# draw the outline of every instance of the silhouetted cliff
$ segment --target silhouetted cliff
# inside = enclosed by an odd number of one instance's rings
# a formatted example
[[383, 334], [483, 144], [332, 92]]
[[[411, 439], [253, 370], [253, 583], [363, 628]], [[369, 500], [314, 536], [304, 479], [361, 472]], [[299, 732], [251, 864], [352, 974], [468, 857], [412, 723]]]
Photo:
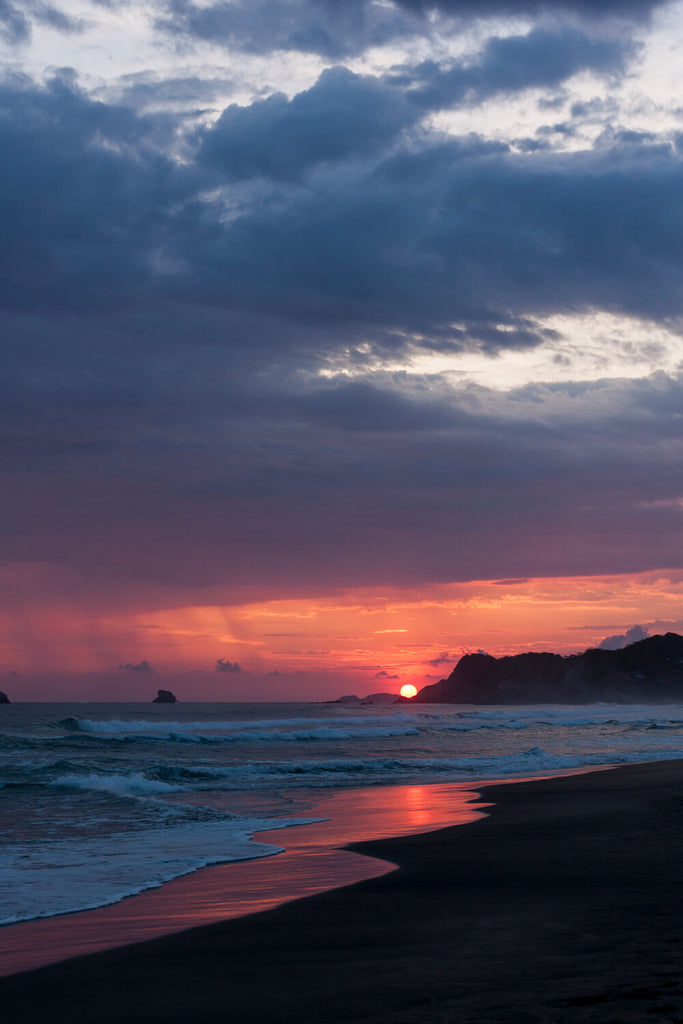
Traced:
[[673, 633], [646, 638], [619, 650], [590, 649], [581, 654], [565, 656], [549, 653], [531, 653], [499, 658], [483, 654], [470, 654], [462, 657], [449, 677], [421, 689], [411, 703], [465, 703], [488, 704], [618, 702], [661, 702], [683, 700], [683, 636]]

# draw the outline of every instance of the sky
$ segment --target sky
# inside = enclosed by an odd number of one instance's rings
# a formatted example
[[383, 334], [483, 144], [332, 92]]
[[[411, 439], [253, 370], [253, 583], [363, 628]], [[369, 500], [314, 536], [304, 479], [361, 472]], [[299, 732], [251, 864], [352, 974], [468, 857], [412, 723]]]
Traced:
[[0, 512], [0, 687], [14, 700], [142, 700], [169, 685], [181, 700], [295, 700], [389, 691], [442, 678], [464, 652], [579, 651], [609, 638], [683, 630], [683, 104], [683, 3], [652, 0], [26, 0], [0, 0], [0, 302], [2, 473]]

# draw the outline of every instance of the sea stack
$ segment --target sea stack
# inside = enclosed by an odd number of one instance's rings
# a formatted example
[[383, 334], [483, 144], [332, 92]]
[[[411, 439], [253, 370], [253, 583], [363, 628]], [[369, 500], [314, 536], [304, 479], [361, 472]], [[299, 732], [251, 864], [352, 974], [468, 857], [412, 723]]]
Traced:
[[9, 704], [10, 702], [9, 697], [2, 691], [0, 691], [0, 704]]
[[155, 703], [163, 703], [167, 704], [176, 703], [177, 699], [171, 691], [163, 689], [159, 689], [157, 695], [152, 702]]

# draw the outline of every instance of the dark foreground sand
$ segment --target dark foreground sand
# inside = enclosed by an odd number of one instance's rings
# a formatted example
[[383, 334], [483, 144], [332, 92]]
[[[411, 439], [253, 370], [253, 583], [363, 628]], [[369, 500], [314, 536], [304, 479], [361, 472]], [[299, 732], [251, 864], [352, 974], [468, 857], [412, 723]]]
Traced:
[[0, 1013], [5, 1023], [216, 1022], [223, 1024], [362, 1024], [496, 1024], [500, 1022], [683, 1022], [681, 938], [683, 934], [683, 760], [485, 789], [485, 799], [495, 801], [491, 816], [468, 825], [425, 834], [363, 844], [362, 851], [400, 864], [400, 870], [347, 888], [317, 895], [267, 912], [85, 957], [0, 980]]

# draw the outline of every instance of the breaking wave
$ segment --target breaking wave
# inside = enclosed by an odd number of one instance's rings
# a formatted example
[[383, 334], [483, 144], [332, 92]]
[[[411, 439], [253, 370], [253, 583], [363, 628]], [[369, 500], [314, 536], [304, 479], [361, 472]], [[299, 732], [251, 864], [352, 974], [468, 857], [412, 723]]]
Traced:
[[86, 775], [68, 775], [59, 777], [50, 782], [51, 786], [73, 789], [90, 790], [107, 793], [114, 796], [123, 798], [155, 796], [168, 793], [181, 791], [182, 787], [165, 782], [151, 779], [140, 773], [103, 775], [94, 773]]
[[384, 720], [378, 716], [365, 719], [334, 719], [329, 721], [293, 720], [266, 721], [249, 723], [221, 722], [199, 722], [99, 721], [72, 719], [63, 720], [60, 725], [69, 731], [119, 741], [170, 742], [203, 744], [324, 742], [374, 738], [414, 736], [420, 732], [412, 716], [396, 715]]

